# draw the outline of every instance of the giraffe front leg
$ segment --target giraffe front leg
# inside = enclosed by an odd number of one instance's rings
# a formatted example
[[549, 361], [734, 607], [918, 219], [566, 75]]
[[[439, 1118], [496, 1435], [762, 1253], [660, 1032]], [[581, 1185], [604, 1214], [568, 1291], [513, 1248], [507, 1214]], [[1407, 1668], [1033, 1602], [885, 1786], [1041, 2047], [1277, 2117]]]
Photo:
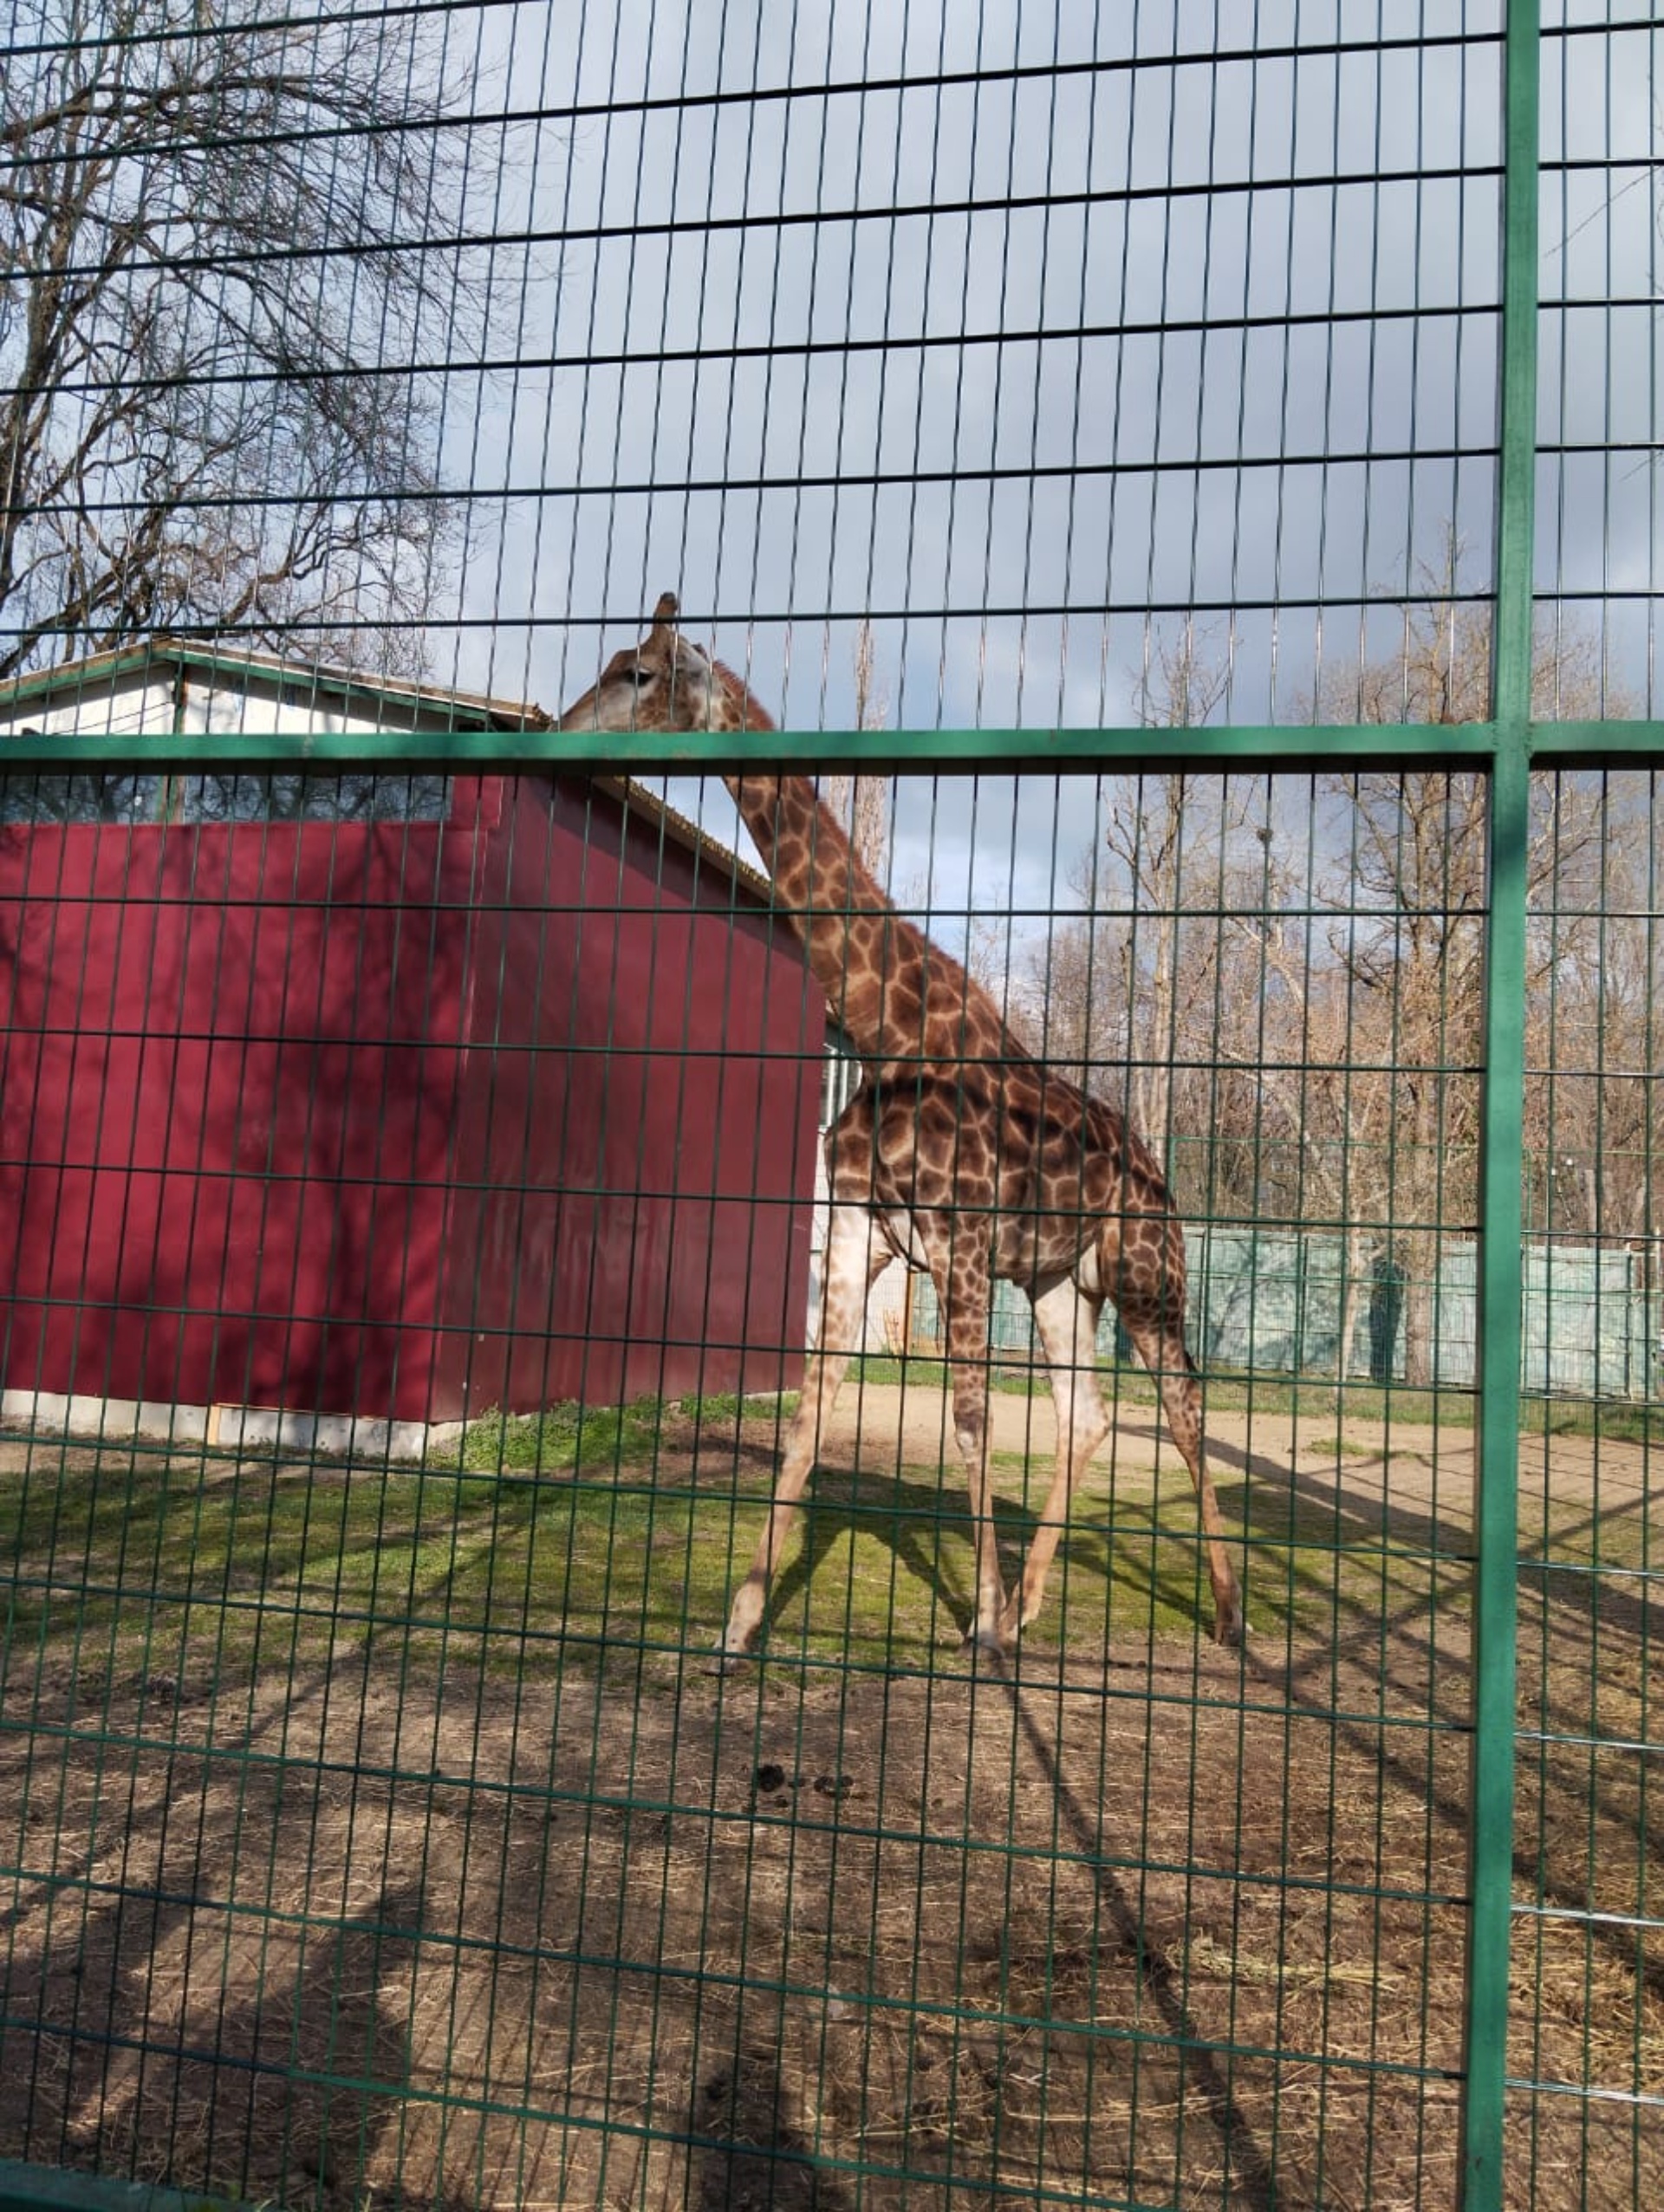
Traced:
[[719, 1650], [728, 1659], [750, 1652], [762, 1627], [771, 1584], [789, 1532], [796, 1506], [818, 1455], [824, 1425], [832, 1413], [850, 1357], [861, 1343], [868, 1292], [892, 1256], [872, 1213], [857, 1204], [840, 1204], [833, 1207], [826, 1260], [827, 1275], [817, 1351], [809, 1360], [799, 1402], [789, 1426], [769, 1517], [747, 1575], [735, 1594]]
[[789, 1440], [786, 1460], [776, 1489], [766, 1527], [747, 1575], [736, 1591], [719, 1649], [725, 1658], [744, 1657], [753, 1647], [762, 1626], [772, 1578], [788, 1534], [796, 1505], [816, 1454], [811, 1442], [801, 1468], [794, 1467], [792, 1445]]
[[958, 1374], [955, 1379], [956, 1439], [966, 1468], [972, 1523], [977, 1595], [974, 1616], [961, 1644], [962, 1656], [972, 1656], [978, 1649], [1004, 1655], [1016, 1640], [1008, 1624], [1006, 1598], [998, 1562], [992, 1493], [987, 1466], [986, 1371], [978, 1375], [980, 1403], [973, 1409], [961, 1399]]
[[811, 1358], [800, 1402], [789, 1427], [769, 1516], [747, 1574], [735, 1593], [719, 1649], [725, 1658], [743, 1657], [752, 1649], [763, 1624], [770, 1586], [789, 1534], [796, 1506], [817, 1457], [822, 1429], [835, 1405], [850, 1354], [843, 1350]]

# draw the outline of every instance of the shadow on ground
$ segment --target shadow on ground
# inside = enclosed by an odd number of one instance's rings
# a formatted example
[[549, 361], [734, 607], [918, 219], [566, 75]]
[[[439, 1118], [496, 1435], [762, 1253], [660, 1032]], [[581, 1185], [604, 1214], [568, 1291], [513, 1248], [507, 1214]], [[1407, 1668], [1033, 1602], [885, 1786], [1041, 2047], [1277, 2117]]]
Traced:
[[[183, 1664], [131, 1668], [112, 1631], [47, 1633], [10, 1645], [0, 1700], [0, 1819], [11, 1851], [0, 2049], [0, 2154], [201, 2189], [276, 2207], [631, 2207], [936, 2208], [1078, 2199], [1197, 2208], [1448, 2204], [1455, 2192], [1465, 1916], [1468, 1676], [1459, 1500], [1384, 1502], [1368, 1471], [1272, 1475], [1219, 1454], [1228, 1513], [1245, 1516], [1251, 1579], [1316, 1554], [1349, 1580], [1313, 1629], [1321, 1582], [1242, 1656], [1183, 1634], [1089, 1636], [1128, 1604], [1119, 1573], [1183, 1593], [1194, 1549], [1140, 1550], [1130, 1489], [1071, 1538], [1069, 1652], [1033, 1638], [1015, 1663], [851, 1665], [808, 1654], [790, 1623], [859, 1529], [879, 1537], [909, 1604], [959, 1625], [968, 1592], [968, 1529], [934, 1485], [825, 1475], [802, 1560], [782, 1577], [768, 1657], [734, 1674], [648, 1642], [619, 1613], [579, 1666], [481, 1669], [417, 1630], [393, 1579], [369, 1618], [341, 1622], [333, 1662], [276, 1667], [236, 1656], [223, 1608], [197, 1597]], [[1635, 1926], [1664, 1917], [1664, 1839], [1643, 1820], [1647, 1686], [1657, 1669], [1656, 1621], [1632, 1578], [1544, 1573], [1526, 1591], [1517, 1873], [1524, 1919], [1511, 2036], [1511, 2105], [1507, 2199], [1544, 2208], [1663, 2199], [1664, 2020], [1657, 1962]], [[177, 1648], [182, 1614], [141, 1587], [141, 1565], [88, 1561], [155, 1650]], [[1008, 1572], [1032, 1527], [1017, 1505], [1000, 1519]], [[61, 1558], [22, 1561], [23, 1575], [66, 1574]]]

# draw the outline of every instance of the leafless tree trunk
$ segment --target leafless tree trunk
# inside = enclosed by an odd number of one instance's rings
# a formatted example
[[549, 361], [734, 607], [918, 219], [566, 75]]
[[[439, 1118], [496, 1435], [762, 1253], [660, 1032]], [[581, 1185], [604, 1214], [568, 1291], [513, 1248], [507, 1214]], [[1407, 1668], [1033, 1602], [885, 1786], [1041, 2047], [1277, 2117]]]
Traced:
[[[886, 875], [891, 841], [893, 786], [890, 777], [840, 772], [822, 778], [822, 793], [835, 817], [848, 829], [857, 854], [874, 876], [882, 881]], [[874, 643], [870, 622], [863, 621], [858, 630], [853, 655], [855, 704], [855, 729], [875, 730], [886, 727], [889, 699], [876, 683]]]
[[[1489, 875], [1484, 781], [1477, 775], [1413, 771], [1329, 777], [1328, 789], [1349, 809], [1354, 849], [1346, 882], [1335, 883], [1329, 895], [1348, 917], [1331, 932], [1332, 953], [1387, 1038], [1395, 1166], [1391, 1207], [1394, 1259], [1404, 1268], [1407, 1380], [1423, 1385], [1434, 1380], [1435, 1284], [1446, 1221], [1472, 1216], [1472, 1158], [1477, 1141], [1484, 993], [1483, 927]], [[1452, 537], [1442, 569], [1428, 576], [1427, 601], [1405, 608], [1401, 649], [1392, 657], [1326, 680], [1322, 711], [1341, 718], [1452, 725], [1482, 718], [1490, 711], [1490, 608], [1459, 592], [1460, 546]], [[1561, 912], [1600, 852], [1598, 808], [1589, 784], [1567, 778], [1536, 784], [1527, 879], [1535, 905]], [[1537, 640], [1533, 694], [1561, 712], [1609, 711], [1611, 694], [1602, 689], [1597, 643], [1564, 627]], [[1541, 991], [1557, 958], [1541, 929], [1531, 942], [1531, 987]]]
[[[1302, 815], [1303, 856], [1293, 858], [1274, 798], [1210, 774], [1154, 772], [1108, 784], [1103, 834], [1074, 878], [1082, 912], [1056, 925], [1026, 976], [1026, 1028], [1052, 1061], [1110, 1093], [1158, 1147], [1206, 1142], [1211, 1193], [1234, 1143], [1244, 1159], [1237, 1203], [1299, 1221], [1334, 1223], [1343, 1244], [1337, 1373], [1341, 1376], [1382, 1263], [1392, 1267], [1412, 1382], [1434, 1377], [1437, 1272], [1447, 1233], [1468, 1233], [1475, 1213], [1489, 863], [1485, 787], [1477, 777], [1435, 772], [1347, 774], [1320, 777], [1310, 803], [1329, 811], [1328, 829]], [[1534, 779], [1528, 878], [1533, 908], [1528, 981], [1533, 1073], [1527, 1104], [1535, 1143], [1576, 1155], [1553, 1218], [1591, 1233], [1648, 1237], [1654, 1226], [1646, 1163], [1664, 1149], [1664, 1088], [1654, 1007], [1664, 982], [1664, 934], [1649, 916], [1664, 875], [1664, 832], [1642, 790], [1570, 774]], [[1323, 718], [1454, 723], [1489, 712], [1489, 609], [1457, 590], [1459, 550], [1452, 543], [1446, 570], [1428, 576], [1427, 601], [1403, 610], [1401, 648], [1388, 659], [1326, 676]], [[1212, 714], [1225, 693], [1225, 666], [1191, 630], [1152, 651], [1138, 691], [1146, 725], [1182, 726]], [[1615, 711], [1596, 640], [1564, 622], [1538, 637], [1532, 685], [1540, 703], [1572, 714]]]
[[[1185, 1047], [1196, 1044], [1209, 1029], [1219, 986], [1219, 927], [1206, 911], [1219, 908], [1235, 836], [1245, 819], [1245, 784], [1181, 771], [1113, 779], [1108, 793], [1104, 838], [1108, 867], [1104, 889], [1128, 900], [1121, 955], [1128, 1011], [1128, 1111], [1134, 1124], [1163, 1160], [1169, 1156], [1173, 1128], [1174, 1065]], [[1154, 632], [1136, 691], [1135, 711], [1144, 727], [1178, 729], [1204, 725], [1224, 700], [1229, 686], [1228, 654], [1216, 650], [1209, 636], [1187, 622], [1177, 638], [1165, 641]]]

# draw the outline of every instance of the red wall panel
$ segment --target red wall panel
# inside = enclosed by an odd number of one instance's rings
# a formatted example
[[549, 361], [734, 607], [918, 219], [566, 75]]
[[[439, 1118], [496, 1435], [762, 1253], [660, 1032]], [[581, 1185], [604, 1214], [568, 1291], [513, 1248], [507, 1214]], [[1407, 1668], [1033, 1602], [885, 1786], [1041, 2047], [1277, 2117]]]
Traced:
[[790, 935], [718, 875], [579, 778], [462, 785], [452, 823], [0, 830], [0, 1363], [8, 1387], [435, 1420], [483, 1408], [790, 1382], [801, 1369], [823, 1008]]
[[470, 1407], [532, 1408], [567, 1398], [600, 1403], [693, 1390], [784, 1388], [801, 1376], [824, 1008], [792, 934], [710, 868], [580, 780], [526, 778], [514, 787], [481, 869], [482, 904], [446, 1257], [445, 1396], [465, 1388]]
[[[433, 824], [324, 824], [9, 830], [0, 834], [0, 1013], [6, 1023], [0, 1090], [0, 1261], [6, 1272], [3, 1376], [9, 1386], [166, 1402], [273, 1404], [387, 1415], [425, 1400], [432, 1354], [448, 1120], [456, 1082], [465, 914], [442, 907], [465, 895], [471, 830], [457, 838]], [[423, 958], [410, 956], [416, 908]]]

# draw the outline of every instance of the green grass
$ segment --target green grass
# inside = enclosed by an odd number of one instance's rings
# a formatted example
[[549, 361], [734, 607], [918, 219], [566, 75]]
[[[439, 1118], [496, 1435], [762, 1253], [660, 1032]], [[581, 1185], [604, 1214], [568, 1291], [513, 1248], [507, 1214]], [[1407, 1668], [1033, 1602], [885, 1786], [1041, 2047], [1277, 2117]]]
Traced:
[[1648, 1445], [1664, 1442], [1664, 1406], [1650, 1402], [1591, 1402], [1540, 1397], [1523, 1401], [1519, 1421], [1524, 1434], [1574, 1437], [1591, 1437]]
[[[472, 1422], [451, 1464], [420, 1468], [172, 1451], [10, 1448], [0, 1480], [0, 1550], [11, 1574], [4, 1631], [10, 1669], [30, 1650], [44, 1662], [194, 1673], [315, 1663], [360, 1649], [404, 1666], [553, 1671], [617, 1648], [663, 1655], [713, 1645], [763, 1523], [774, 1461], [781, 1402], [638, 1401], [635, 1405]], [[774, 1591], [769, 1637], [775, 1651], [872, 1665], [927, 1666], [963, 1630], [974, 1588], [972, 1533], [958, 1465], [818, 1472]], [[1378, 1498], [1271, 1479], [1258, 1466], [1251, 1481], [1220, 1468], [1220, 1505], [1238, 1545], [1252, 1629], [1314, 1636], [1465, 1599], [1466, 1526], [1410, 1507], [1385, 1520]], [[1167, 1636], [1193, 1637], [1212, 1618], [1193, 1500], [1182, 1470], [1154, 1474], [1097, 1467], [1078, 1496], [1034, 1643], [1084, 1655]], [[1049, 1457], [996, 1456], [999, 1542], [1008, 1583], [1019, 1569], [1050, 1473]], [[1635, 1565], [1641, 1518], [1619, 1511], [1550, 1530], [1544, 1553]], [[1371, 1448], [1326, 1431], [1337, 1461]]]
[[566, 1473], [607, 1466], [655, 1450], [666, 1413], [663, 1401], [647, 1397], [621, 1407], [585, 1409], [574, 1402], [560, 1403], [538, 1415], [514, 1416], [493, 1409], [466, 1423], [459, 1449], [460, 1466], [482, 1473]]
[[647, 1396], [620, 1407], [584, 1408], [575, 1402], [563, 1402], [537, 1415], [508, 1415], [495, 1408], [466, 1422], [458, 1454], [461, 1467], [483, 1473], [559, 1474], [601, 1470], [653, 1458], [668, 1431], [692, 1424], [699, 1430], [731, 1433], [743, 1408], [790, 1410], [796, 1394], [750, 1402], [731, 1392], [666, 1400]]

